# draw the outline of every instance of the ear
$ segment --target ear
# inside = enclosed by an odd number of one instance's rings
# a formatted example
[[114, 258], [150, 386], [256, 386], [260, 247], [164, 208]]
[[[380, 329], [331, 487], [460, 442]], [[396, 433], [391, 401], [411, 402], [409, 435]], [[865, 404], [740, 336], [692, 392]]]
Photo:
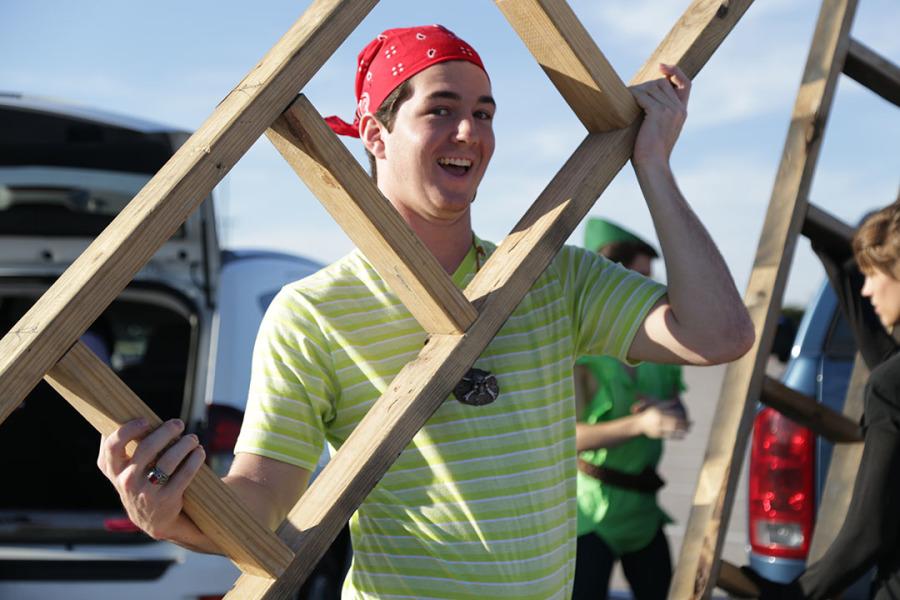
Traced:
[[383, 135], [385, 132], [384, 126], [380, 123], [371, 114], [367, 114], [362, 117], [359, 125], [360, 137], [366, 149], [377, 159], [385, 159], [385, 151]]

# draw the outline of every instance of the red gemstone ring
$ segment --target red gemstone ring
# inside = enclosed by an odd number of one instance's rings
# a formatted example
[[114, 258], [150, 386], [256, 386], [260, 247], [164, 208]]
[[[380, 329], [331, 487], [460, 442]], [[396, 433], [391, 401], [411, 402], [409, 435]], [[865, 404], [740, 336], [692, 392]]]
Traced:
[[151, 467], [147, 474], [147, 479], [151, 484], [156, 485], [162, 486], [166, 484], [169, 480], [170, 476], [156, 466]]

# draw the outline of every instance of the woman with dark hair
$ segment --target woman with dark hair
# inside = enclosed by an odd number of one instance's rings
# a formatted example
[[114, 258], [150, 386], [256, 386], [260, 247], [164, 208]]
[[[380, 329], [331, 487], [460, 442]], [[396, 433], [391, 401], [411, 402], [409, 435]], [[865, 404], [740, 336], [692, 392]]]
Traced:
[[850, 322], [861, 354], [871, 372], [865, 391], [863, 426], [865, 445], [846, 519], [834, 542], [822, 558], [791, 583], [781, 584], [764, 579], [746, 566], [743, 570], [760, 586], [760, 599], [822, 599], [834, 597], [872, 568], [878, 567], [871, 594], [876, 600], [900, 598], [900, 436], [900, 355], [897, 342], [889, 334], [900, 320], [900, 202], [895, 202], [868, 217], [854, 236], [851, 253], [846, 244], [813, 243], [839, 298], [842, 309]]

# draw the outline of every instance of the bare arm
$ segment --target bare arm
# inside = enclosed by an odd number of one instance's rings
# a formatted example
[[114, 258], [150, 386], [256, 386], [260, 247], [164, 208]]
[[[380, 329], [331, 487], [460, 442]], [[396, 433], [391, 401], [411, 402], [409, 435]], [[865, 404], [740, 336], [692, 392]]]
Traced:
[[753, 326], [724, 261], [715, 244], [680, 192], [669, 164], [669, 156], [686, 117], [686, 109], [691, 83], [677, 67], [660, 67], [665, 77], [634, 88], [634, 96], [646, 115], [635, 144], [632, 163], [653, 219], [664, 257], [668, 276], [668, 294], [648, 313], [628, 352], [629, 359], [674, 363], [708, 365], [734, 360], [749, 350], [754, 340]]
[[[102, 440], [98, 461], [99, 467], [115, 487], [130, 519], [151, 537], [171, 541], [193, 550], [210, 553], [221, 553], [219, 547], [202, 532], [182, 511], [184, 491], [203, 463], [204, 453], [194, 435], [179, 437], [184, 427], [180, 422], [172, 419], [153, 432], [139, 421], [129, 422]], [[311, 473], [307, 470], [263, 457], [247, 454], [238, 454], [229, 473], [223, 480], [234, 491], [261, 523], [272, 529], [278, 525], [305, 489]], [[165, 485], [154, 485], [147, 480], [146, 474], [152, 463], [172, 477]], [[138, 443], [130, 457], [126, 446], [133, 441]]]
[[656, 439], [663, 438], [680, 438], [687, 432], [690, 426], [677, 402], [670, 401], [665, 403], [655, 404], [638, 413], [596, 424], [576, 423], [576, 451], [580, 451], [615, 447], [641, 435]]
[[574, 375], [576, 406], [576, 451], [581, 451], [614, 447], [643, 434], [652, 438], [681, 437], [690, 427], [685, 411], [677, 396], [660, 402], [642, 402], [646, 408], [642, 408], [635, 414], [605, 422], [590, 424], [582, 422], [586, 407], [597, 391], [597, 382], [590, 369], [577, 363], [574, 369]]

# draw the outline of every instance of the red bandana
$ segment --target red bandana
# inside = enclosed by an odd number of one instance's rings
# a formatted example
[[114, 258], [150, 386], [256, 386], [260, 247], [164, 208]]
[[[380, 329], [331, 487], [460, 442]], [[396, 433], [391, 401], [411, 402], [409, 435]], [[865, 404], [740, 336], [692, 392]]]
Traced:
[[327, 124], [339, 135], [359, 137], [359, 124], [362, 116], [379, 108], [387, 96], [405, 81], [426, 68], [445, 61], [460, 60], [470, 62], [485, 71], [481, 58], [470, 45], [442, 26], [438, 25], [385, 30], [365, 47], [358, 56], [358, 67], [355, 84], [357, 107], [353, 123], [349, 124], [336, 116], [326, 118]]

